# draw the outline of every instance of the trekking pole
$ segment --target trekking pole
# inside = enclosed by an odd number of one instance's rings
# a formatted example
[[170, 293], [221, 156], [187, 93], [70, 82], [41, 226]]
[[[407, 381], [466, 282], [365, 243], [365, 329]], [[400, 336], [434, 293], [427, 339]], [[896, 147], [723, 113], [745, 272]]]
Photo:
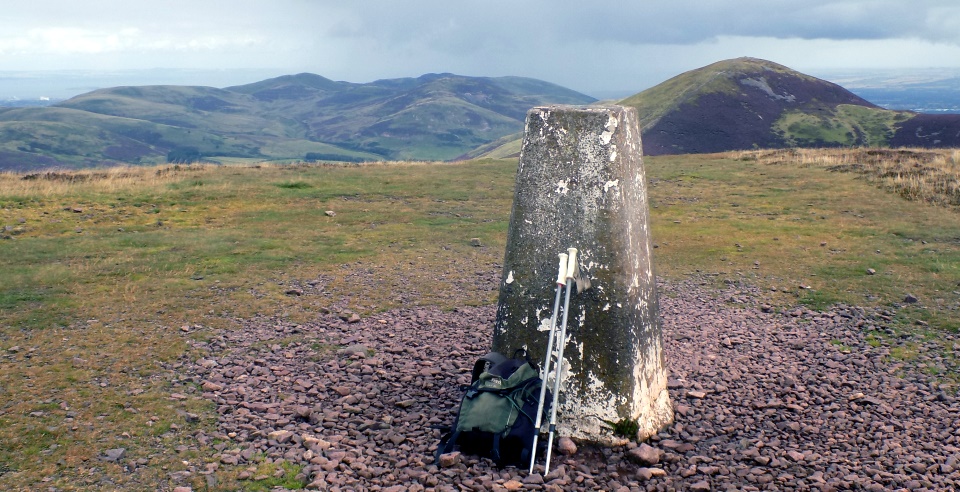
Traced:
[[561, 295], [562, 290], [566, 283], [566, 269], [569, 256], [565, 253], [559, 253], [559, 262], [556, 292], [552, 315], [550, 321], [548, 342], [542, 370], [542, 380], [536, 417], [534, 438], [531, 450], [531, 455], [529, 473], [533, 473], [536, 456], [537, 445], [541, 426], [547, 387], [546, 383], [550, 368], [550, 361], [554, 344], [554, 336]]
[[547, 452], [546, 453], [544, 475], [549, 474], [549, 469], [552, 449], [553, 439], [556, 428], [556, 420], [559, 397], [560, 384], [563, 361], [563, 354], [566, 343], [565, 337], [568, 318], [568, 310], [575, 271], [579, 270], [576, 257], [577, 255], [577, 249], [572, 247], [568, 249], [568, 263], [566, 271], [566, 290], [561, 328], [559, 334], [557, 364], [556, 363], [553, 397], [549, 427]]

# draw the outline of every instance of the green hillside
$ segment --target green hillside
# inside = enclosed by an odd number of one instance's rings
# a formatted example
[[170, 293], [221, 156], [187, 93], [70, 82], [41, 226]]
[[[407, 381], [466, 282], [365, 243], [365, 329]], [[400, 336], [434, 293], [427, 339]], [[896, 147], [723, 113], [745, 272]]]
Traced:
[[218, 161], [227, 158], [251, 158], [259, 160], [282, 159], [302, 159], [309, 153], [337, 156], [344, 160], [377, 160], [379, 156], [300, 138], [286, 138], [260, 134], [232, 134], [118, 116], [109, 116], [76, 109], [49, 107], [15, 109], [0, 111], [0, 169], [23, 171], [47, 167], [70, 168], [98, 167], [114, 164], [141, 164], [162, 163], [181, 155], [198, 155], [208, 161]]
[[465, 159], [471, 159], [480, 157], [498, 159], [519, 157], [522, 145], [523, 132], [504, 136], [502, 138], [479, 147], [461, 157]]
[[63, 107], [99, 114], [142, 120], [190, 129], [215, 130], [219, 133], [257, 133], [285, 135], [278, 122], [271, 121], [258, 114], [256, 101], [247, 96], [213, 88], [177, 86], [144, 86], [140, 87], [123, 87], [99, 90], [76, 97], [57, 105]]
[[894, 134], [896, 125], [911, 118], [914, 114], [903, 111], [896, 111], [853, 105], [838, 105], [835, 109], [814, 114], [809, 112], [795, 111], [785, 112], [774, 124], [774, 130], [782, 136], [789, 147], [846, 146], [889, 147]]
[[386, 160], [450, 160], [497, 139], [522, 130], [525, 113], [532, 106], [551, 103], [582, 104], [592, 102], [594, 98], [542, 81], [517, 77], [485, 78], [432, 73], [416, 78], [380, 80], [366, 84], [333, 81], [314, 74], [296, 74], [223, 89], [189, 86], [140, 86], [103, 89], [84, 94], [50, 107], [0, 110], [0, 169], [27, 170], [48, 167], [77, 168], [118, 164], [137, 164], [200, 160], [211, 162], [240, 159], [272, 161], [323, 160], [356, 162]]
[[0, 111], [0, 164], [1, 169], [30, 169], [29, 165], [17, 165], [39, 156], [54, 160], [57, 166], [78, 168], [116, 162], [141, 164], [165, 161], [169, 151], [180, 148], [194, 148], [208, 155], [243, 156], [259, 154], [258, 149], [252, 142], [241, 141], [232, 137], [199, 130], [129, 118], [107, 116], [75, 109], [52, 107], [48, 108], [28, 108]]

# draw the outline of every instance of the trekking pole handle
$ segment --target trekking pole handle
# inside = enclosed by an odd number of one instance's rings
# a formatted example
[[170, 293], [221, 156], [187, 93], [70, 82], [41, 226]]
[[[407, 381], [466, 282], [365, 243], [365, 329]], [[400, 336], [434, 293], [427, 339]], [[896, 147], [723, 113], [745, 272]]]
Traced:
[[566, 272], [567, 278], [572, 278], [577, 267], [577, 258], [578, 250], [572, 247], [568, 249], [568, 263], [566, 267]]
[[568, 255], [564, 253], [559, 253], [559, 260], [558, 275], [556, 283], [559, 285], [565, 285], [566, 281], [566, 271], [568, 260]]

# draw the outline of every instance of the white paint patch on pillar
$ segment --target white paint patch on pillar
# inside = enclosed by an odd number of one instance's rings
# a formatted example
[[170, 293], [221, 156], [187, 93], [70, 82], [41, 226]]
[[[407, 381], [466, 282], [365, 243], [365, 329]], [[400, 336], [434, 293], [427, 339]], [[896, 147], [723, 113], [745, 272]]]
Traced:
[[603, 145], [609, 145], [613, 135], [613, 133], [609, 131], [605, 131], [599, 136], [600, 140]]
[[551, 329], [550, 322], [550, 318], [543, 318], [538, 326], [538, 331], [545, 332], [549, 332]]
[[600, 135], [600, 140], [604, 146], [609, 145], [614, 133], [619, 125], [619, 119], [611, 114], [609, 116], [603, 132]]
[[663, 370], [657, 370], [655, 361], [662, 360], [662, 344], [658, 343], [650, 343], [645, 350], [638, 349], [638, 360], [642, 362], [634, 367], [635, 378], [641, 383], [634, 387], [634, 400], [642, 403], [637, 409], [638, 415], [634, 418], [638, 420], [640, 431], [639, 439], [644, 440], [656, 433], [655, 429], [659, 423], [657, 419], [664, 415], [672, 414], [672, 406], [670, 402], [667, 386], [667, 372]]

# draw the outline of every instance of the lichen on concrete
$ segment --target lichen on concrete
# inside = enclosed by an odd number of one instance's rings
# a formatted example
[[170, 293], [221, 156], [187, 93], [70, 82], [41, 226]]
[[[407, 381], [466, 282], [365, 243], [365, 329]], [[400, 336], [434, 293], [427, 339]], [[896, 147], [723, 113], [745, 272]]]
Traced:
[[533, 356], [542, 360], [546, 347], [550, 313], [555, 292], [556, 254], [574, 246], [580, 251], [580, 264], [594, 287], [571, 296], [558, 423], [559, 434], [587, 441], [609, 444], [622, 442], [603, 421], [638, 420], [641, 438], [650, 436], [673, 419], [667, 390], [655, 280], [652, 264], [648, 204], [636, 110], [620, 106], [589, 107], [573, 106], [544, 106], [528, 111], [517, 177], [494, 335], [493, 349], [506, 353], [527, 345]]

